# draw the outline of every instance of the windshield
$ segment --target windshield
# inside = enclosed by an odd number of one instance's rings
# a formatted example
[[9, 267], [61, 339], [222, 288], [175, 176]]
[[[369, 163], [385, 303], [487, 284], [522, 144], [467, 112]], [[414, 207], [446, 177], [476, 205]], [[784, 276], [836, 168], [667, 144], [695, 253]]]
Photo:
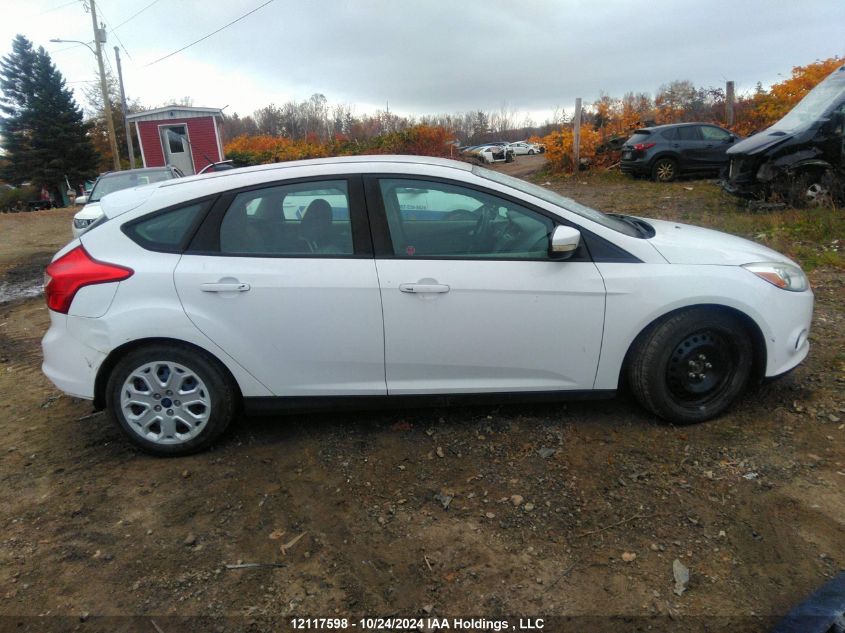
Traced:
[[173, 176], [169, 170], [160, 170], [141, 173], [123, 172], [100, 177], [96, 182], [89, 198], [89, 202], [94, 202], [99, 201], [105, 195], [121, 190], [135, 187], [171, 179]]
[[594, 209], [585, 206], [569, 198], [560, 195], [540, 186], [478, 166], [472, 166], [472, 172], [476, 175], [500, 184], [504, 184], [524, 193], [531, 195], [584, 217], [601, 225], [632, 237], [642, 237], [641, 233], [630, 224], [616, 217], [612, 217]]
[[845, 71], [843, 66], [829, 76], [812, 90], [785, 116], [768, 129], [773, 131], [794, 132], [819, 120], [835, 106], [845, 99]]

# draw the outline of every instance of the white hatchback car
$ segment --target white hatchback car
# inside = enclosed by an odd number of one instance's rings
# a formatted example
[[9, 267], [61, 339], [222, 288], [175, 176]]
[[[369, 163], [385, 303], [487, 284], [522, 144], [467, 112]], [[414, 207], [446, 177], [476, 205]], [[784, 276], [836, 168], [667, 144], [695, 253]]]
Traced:
[[104, 218], [61, 250], [48, 267], [45, 292], [52, 323], [43, 340], [44, 372], [61, 390], [105, 408], [130, 441], [153, 454], [183, 454], [209, 445], [240, 412], [400, 403], [553, 399], [609, 396], [625, 381], [645, 408], [671, 423], [695, 423], [723, 413], [749, 383], [788, 372], [806, 356], [814, 297], [800, 268], [781, 254], [744, 239], [682, 224], [600, 213], [538, 186], [465, 163], [424, 157], [368, 156], [284, 163], [174, 180], [116, 193], [102, 200]]

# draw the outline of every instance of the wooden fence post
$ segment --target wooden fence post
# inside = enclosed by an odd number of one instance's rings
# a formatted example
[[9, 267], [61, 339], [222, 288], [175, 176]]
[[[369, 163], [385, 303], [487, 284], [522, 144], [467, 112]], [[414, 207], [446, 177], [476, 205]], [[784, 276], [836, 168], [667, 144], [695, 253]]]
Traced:
[[726, 81], [726, 126], [730, 127], [734, 125], [734, 113], [735, 91], [735, 86], [734, 81]]
[[582, 99], [576, 97], [575, 110], [573, 124], [573, 155], [574, 171], [577, 172], [580, 168], [580, 133], [582, 109]]

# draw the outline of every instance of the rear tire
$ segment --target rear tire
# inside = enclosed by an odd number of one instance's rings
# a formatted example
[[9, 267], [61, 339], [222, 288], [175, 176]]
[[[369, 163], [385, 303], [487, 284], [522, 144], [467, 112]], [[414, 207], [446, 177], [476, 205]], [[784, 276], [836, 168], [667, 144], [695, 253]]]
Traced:
[[153, 344], [132, 351], [119, 361], [111, 372], [106, 388], [106, 408], [111, 419], [133, 444], [148, 453], [161, 456], [174, 456], [185, 455], [205, 449], [225, 431], [236, 415], [238, 407], [238, 391], [228, 373], [214, 360], [199, 352], [186, 347]]
[[627, 369], [627, 377], [635, 397], [645, 408], [666, 421], [680, 425], [697, 423], [716, 417], [729, 408], [745, 388], [751, 373], [753, 358], [753, 349], [747, 332], [740, 322], [731, 315], [708, 308], [696, 308], [681, 312], [659, 322], [644, 332], [632, 348]]
[[652, 179], [658, 182], [672, 182], [678, 177], [678, 166], [676, 160], [669, 158], [661, 158], [654, 162], [651, 172]]

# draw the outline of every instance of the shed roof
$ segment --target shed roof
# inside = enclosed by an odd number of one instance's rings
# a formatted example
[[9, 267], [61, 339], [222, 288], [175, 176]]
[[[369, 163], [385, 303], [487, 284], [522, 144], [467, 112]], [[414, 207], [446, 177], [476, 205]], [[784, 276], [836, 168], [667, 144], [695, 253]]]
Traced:
[[145, 121], [154, 120], [183, 119], [210, 116], [223, 116], [222, 109], [218, 108], [183, 106], [172, 105], [136, 113], [130, 114], [126, 117], [128, 121]]

